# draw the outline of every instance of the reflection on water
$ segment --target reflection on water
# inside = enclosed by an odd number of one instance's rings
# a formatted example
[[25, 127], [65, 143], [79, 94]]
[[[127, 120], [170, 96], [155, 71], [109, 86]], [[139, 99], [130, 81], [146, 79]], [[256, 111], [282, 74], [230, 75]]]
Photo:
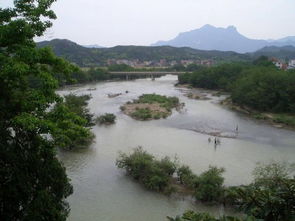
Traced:
[[[265, 162], [275, 160], [291, 161], [295, 159], [295, 132], [286, 130], [274, 128], [266, 124], [252, 120], [243, 115], [231, 111], [219, 105], [217, 101], [223, 98], [211, 96], [212, 100], [193, 100], [184, 96], [186, 89], [179, 89], [174, 87], [176, 76], [166, 76], [154, 81], [149, 79], [121, 82], [107, 82], [68, 88], [59, 93], [91, 94], [92, 98], [89, 103], [89, 108], [96, 116], [108, 112], [117, 114], [117, 124], [110, 126], [94, 126], [93, 131], [96, 135], [95, 143], [88, 149], [71, 152], [60, 151], [59, 156], [66, 167], [74, 187], [74, 194], [68, 198], [72, 209], [69, 219], [71, 221], [85, 220], [89, 221], [96, 220], [127, 220], [131, 221], [144, 220], [165, 220], [166, 215], [174, 216], [181, 213], [187, 209], [194, 209], [198, 211], [208, 211], [218, 215], [223, 213], [223, 209], [218, 207], [212, 207], [196, 204], [190, 198], [182, 199], [175, 197], [170, 197], [147, 191], [124, 174], [124, 172], [116, 168], [115, 161], [119, 151], [129, 152], [135, 147], [140, 145], [149, 152], [159, 157], [167, 155], [172, 157], [177, 156], [181, 162], [190, 166], [195, 173], [199, 173], [207, 169], [209, 165], [216, 165], [226, 168], [225, 179], [226, 185], [234, 185], [251, 182], [251, 174], [256, 162], [261, 161]], [[118, 108], [126, 102], [136, 98], [143, 93], [154, 93], [179, 97], [181, 102], [186, 103], [183, 111], [174, 113], [166, 119], [145, 122], [136, 121], [125, 115]], [[235, 135], [236, 139], [220, 137], [220, 145], [214, 145], [214, 136], [208, 135], [213, 132], [220, 132], [222, 136], [230, 136]], [[114, 94], [122, 92], [122, 95], [112, 98], [108, 98], [107, 94]], [[235, 132], [238, 124], [238, 133]], [[210, 136], [212, 141], [208, 142]]]

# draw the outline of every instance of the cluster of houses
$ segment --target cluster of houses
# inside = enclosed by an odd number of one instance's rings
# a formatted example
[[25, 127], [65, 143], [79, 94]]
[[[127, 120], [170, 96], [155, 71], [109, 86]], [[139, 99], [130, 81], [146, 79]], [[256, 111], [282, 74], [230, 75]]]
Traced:
[[290, 59], [288, 63], [282, 61], [276, 58], [271, 58], [271, 60], [276, 67], [283, 70], [294, 69], [295, 69], [295, 59]]
[[135, 68], [154, 67], [172, 67], [176, 65], [180, 65], [187, 66], [191, 64], [201, 65], [210, 67], [211, 66], [215, 64], [215, 62], [214, 61], [210, 59], [202, 60], [178, 60], [180, 61], [173, 60], [169, 61], [171, 60], [162, 59], [155, 61], [142, 61], [138, 59], [129, 60], [125, 59], [108, 59], [107, 61], [107, 65], [121, 64], [125, 64]]

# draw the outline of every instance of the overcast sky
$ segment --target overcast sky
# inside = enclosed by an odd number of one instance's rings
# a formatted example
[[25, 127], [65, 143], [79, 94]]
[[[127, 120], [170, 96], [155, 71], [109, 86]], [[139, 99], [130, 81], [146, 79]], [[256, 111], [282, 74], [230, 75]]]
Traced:
[[[247, 37], [257, 39], [275, 39], [290, 36], [295, 36], [295, 0], [58, 0], [53, 5], [53, 9], [58, 17], [51, 29], [46, 32], [45, 39], [62, 38], [69, 39], [83, 45], [90, 44], [96, 44], [104, 46], [125, 45], [149, 45], [159, 40], [169, 40], [177, 36], [178, 33], [192, 30], [200, 27], [206, 24], [210, 24], [217, 27], [226, 27], [230, 25], [236, 26], [239, 32]], [[0, 0], [0, 6], [5, 7], [13, 2], [12, 0]]]

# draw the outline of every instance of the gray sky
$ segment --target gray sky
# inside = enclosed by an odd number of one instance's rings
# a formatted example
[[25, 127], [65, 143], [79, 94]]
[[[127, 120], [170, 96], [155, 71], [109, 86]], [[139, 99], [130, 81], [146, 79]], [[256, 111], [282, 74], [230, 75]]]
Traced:
[[[61, 38], [65, 38], [76, 42], [80, 44], [96, 44], [104, 46], [125, 45], [149, 45], [159, 40], [169, 40], [175, 37], [178, 33], [192, 30], [200, 27], [206, 24], [210, 24], [219, 27], [226, 27], [230, 25], [236, 26], [239, 32], [247, 37], [257, 39], [275, 39], [290, 36], [295, 36], [295, 0], [59, 0], [53, 4], [53, 9], [58, 17], [51, 29], [46, 32], [45, 39]], [[13, 0], [0, 0], [0, 6], [5, 7], [10, 4]]]

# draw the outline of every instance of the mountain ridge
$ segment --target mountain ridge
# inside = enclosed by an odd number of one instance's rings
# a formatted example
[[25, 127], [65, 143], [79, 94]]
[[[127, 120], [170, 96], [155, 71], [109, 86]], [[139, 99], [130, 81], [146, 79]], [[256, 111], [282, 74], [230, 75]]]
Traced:
[[87, 48], [69, 40], [65, 39], [54, 39], [50, 41], [37, 42], [37, 47], [44, 47], [48, 46], [52, 48], [55, 54], [81, 66], [85, 66], [102, 65], [106, 64], [108, 59], [136, 59], [144, 61], [145, 60], [156, 60], [165, 59], [170, 61], [175, 60], [185, 60], [191, 59], [195, 60], [212, 59], [216, 61], [243, 61], [250, 60], [249, 55], [236, 53], [231, 51], [225, 52], [213, 50], [209, 51], [195, 49], [187, 47], [156, 46], [117, 46], [109, 48]]
[[106, 65], [109, 59], [115, 59], [119, 60], [121, 59], [146, 61], [148, 60], [152, 61], [157, 60], [164, 59], [168, 61], [177, 60], [177, 61], [184, 60], [198, 60], [211, 59], [217, 62], [246, 61], [250, 61], [262, 55], [270, 57], [274, 57], [285, 60], [295, 59], [295, 47], [291, 45], [289, 46], [266, 46], [254, 52], [242, 54], [231, 51], [201, 50], [185, 47], [159, 46], [117, 46], [109, 48], [88, 48], [66, 39], [54, 39], [50, 41], [37, 42], [37, 47], [44, 47], [48, 46], [51, 47], [56, 55], [64, 58], [80, 66], [91, 66]]
[[206, 50], [232, 51], [239, 53], [243, 53], [252, 52], [256, 51], [266, 46], [280, 46], [291, 45], [295, 46], [295, 36], [290, 36], [276, 40], [267, 40], [251, 39], [239, 33], [236, 27], [231, 25], [226, 28], [217, 27], [207, 24], [198, 29], [180, 33], [174, 38], [170, 40], [166, 41], [158, 41], [150, 46], [160, 46], [167, 45], [177, 47], [181, 47], [185, 46], [190, 47], [195, 49]]

